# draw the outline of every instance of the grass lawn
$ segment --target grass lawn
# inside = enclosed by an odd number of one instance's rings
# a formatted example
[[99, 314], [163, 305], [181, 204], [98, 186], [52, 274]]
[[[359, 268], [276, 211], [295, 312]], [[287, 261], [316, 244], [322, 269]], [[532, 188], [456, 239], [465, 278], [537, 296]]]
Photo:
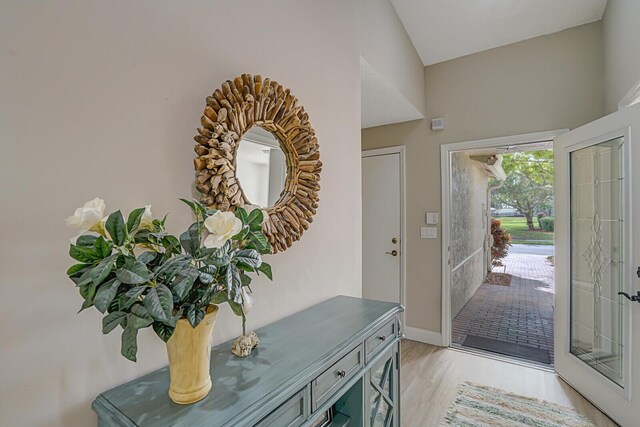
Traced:
[[[554, 245], [554, 232], [546, 232], [539, 229], [531, 231], [528, 229], [525, 217], [501, 217], [496, 219], [500, 220], [502, 225], [511, 236], [512, 238], [512, 243], [521, 244], [546, 245]], [[534, 219], [534, 224], [537, 228], [537, 219]]]

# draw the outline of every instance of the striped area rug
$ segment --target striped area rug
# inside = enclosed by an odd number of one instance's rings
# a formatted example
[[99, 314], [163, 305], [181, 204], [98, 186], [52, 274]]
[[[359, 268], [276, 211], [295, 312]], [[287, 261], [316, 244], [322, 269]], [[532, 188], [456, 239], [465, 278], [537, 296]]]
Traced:
[[524, 426], [543, 427], [595, 427], [589, 420], [572, 409], [552, 403], [511, 393], [498, 389], [467, 382], [458, 386], [457, 396], [448, 409], [440, 426], [485, 427], [520, 427]]

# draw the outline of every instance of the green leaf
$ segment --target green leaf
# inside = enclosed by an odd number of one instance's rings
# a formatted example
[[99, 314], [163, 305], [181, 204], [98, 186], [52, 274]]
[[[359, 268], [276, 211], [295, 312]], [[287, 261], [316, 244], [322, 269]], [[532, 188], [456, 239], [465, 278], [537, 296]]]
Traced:
[[119, 246], [123, 245], [127, 237], [127, 231], [122, 214], [119, 210], [109, 215], [109, 216], [105, 224], [106, 229], [114, 243]]
[[154, 320], [162, 322], [167, 322], [172, 314], [173, 308], [173, 296], [170, 289], [160, 283], [156, 288], [151, 288], [147, 294], [145, 295], [144, 304], [148, 312]]
[[254, 244], [257, 250], [261, 253], [266, 253], [270, 252], [270, 245], [266, 237], [263, 233], [260, 227], [251, 226], [250, 231], [248, 237], [250, 241]]
[[258, 251], [253, 249], [242, 249], [237, 252], [235, 256], [236, 261], [245, 265], [253, 268], [257, 268], [261, 265], [262, 261], [261, 257]]
[[240, 272], [241, 284], [242, 287], [248, 286], [251, 283], [252, 279], [252, 278], [243, 272]]
[[180, 242], [185, 251], [189, 254], [197, 254], [199, 248], [200, 238], [200, 231], [197, 223], [193, 223], [189, 228], [189, 229], [180, 235]]
[[127, 327], [131, 327], [135, 329], [139, 329], [144, 328], [149, 326], [153, 323], [153, 319], [146, 308], [142, 305], [138, 303], [131, 306], [131, 311], [127, 317]]
[[159, 322], [154, 322], [152, 326], [157, 335], [165, 342], [169, 342], [168, 341], [172, 335], [175, 329], [175, 327], [167, 325], [163, 323]]
[[242, 307], [242, 305], [238, 303], [231, 300], [227, 302], [229, 303], [229, 305], [234, 313], [235, 314], [238, 316], [242, 316], [244, 315]]
[[79, 263], [81, 264], [75, 264], [68, 269], [66, 274], [69, 276], [73, 276], [79, 273], [83, 270], [92, 266], [91, 264]]
[[151, 231], [146, 229], [142, 229], [137, 231], [134, 236], [134, 240], [136, 244], [150, 243], [150, 239]]
[[147, 265], [152, 262], [157, 258], [158, 254], [158, 253], [150, 251], [141, 253], [137, 258], [138, 260], [144, 264]]
[[245, 209], [240, 207], [234, 211], [236, 217], [242, 221], [243, 225], [247, 224], [248, 222], [248, 215]]
[[166, 252], [170, 254], [172, 253], [177, 255], [182, 253], [181, 245], [180, 241], [176, 237], [172, 235], [167, 235], [162, 238], [162, 244]]
[[193, 269], [185, 272], [179, 272], [176, 276], [171, 285], [172, 291], [177, 295], [180, 300], [184, 300], [192, 288], [197, 277], [198, 277], [199, 273], [197, 270]]
[[227, 295], [230, 300], [231, 296], [241, 289], [241, 283], [240, 274], [234, 264], [230, 264], [227, 269], [226, 275], [227, 291]]
[[115, 311], [108, 314], [102, 319], [102, 326], [103, 324], [102, 333], [107, 334], [117, 327], [118, 325], [122, 325], [124, 322], [126, 317], [126, 313], [122, 311]]
[[205, 265], [204, 267], [200, 269], [201, 272], [206, 273], [210, 275], [215, 275], [217, 271], [217, 267], [213, 265]]
[[244, 226], [239, 233], [233, 236], [232, 235], [232, 240], [242, 240], [246, 239], [249, 233], [249, 228], [248, 226]]
[[197, 327], [200, 322], [204, 319], [206, 313], [204, 309], [194, 304], [192, 304], [189, 308], [187, 312], [187, 318], [192, 326], [193, 328]]
[[93, 305], [94, 299], [96, 292], [96, 286], [92, 281], [87, 284], [79, 287], [79, 291], [81, 295], [85, 300], [82, 305], [81, 309], [78, 311], [80, 312], [87, 308], [91, 307]]
[[72, 258], [83, 263], [92, 263], [102, 258], [98, 255], [93, 247], [89, 247], [76, 245], [70, 245], [69, 254]]
[[261, 225], [264, 219], [264, 215], [261, 209], [257, 208], [252, 211], [251, 212], [248, 217], [248, 223], [252, 225]]
[[121, 354], [130, 361], [137, 362], [137, 336], [138, 330], [131, 327], [126, 327], [123, 332], [121, 338]]
[[165, 276], [166, 283], [171, 282], [178, 273], [182, 271], [188, 271], [194, 267], [191, 266], [193, 259], [190, 255], [179, 255], [171, 258], [156, 268], [155, 273], [156, 278], [161, 276]]
[[100, 236], [94, 241], [93, 246], [96, 253], [100, 258], [104, 258], [110, 255], [112, 251], [112, 246], [101, 236]]
[[109, 257], [105, 258], [93, 269], [91, 273], [91, 277], [93, 281], [96, 286], [103, 282], [107, 278], [111, 272], [119, 254], [115, 253]]
[[263, 273], [271, 280], [273, 280], [272, 274], [272, 270], [271, 265], [265, 262], [261, 262], [263, 263], [257, 268], [257, 271], [259, 271]]
[[81, 235], [76, 241], [76, 245], [81, 246], [89, 247], [93, 247], [93, 245], [97, 237], [93, 235]]
[[129, 233], [133, 232], [133, 231], [139, 227], [141, 220], [142, 216], [145, 212], [145, 208], [138, 208], [136, 209], [135, 209], [130, 213], [128, 217], [126, 226]]
[[212, 296], [210, 302], [212, 304], [220, 304], [227, 301], [228, 300], [227, 293], [222, 291], [216, 291]]
[[126, 257], [124, 266], [116, 271], [116, 276], [122, 283], [135, 285], [144, 283], [150, 280], [151, 274], [144, 263], [133, 258]]
[[137, 286], [130, 289], [123, 295], [119, 298], [120, 300], [120, 309], [123, 310], [129, 308], [132, 304], [138, 300], [138, 299], [147, 288], [148, 286], [142, 285], [144, 286]]
[[207, 218], [207, 210], [202, 204], [195, 200], [191, 201], [184, 199], [178, 199], [190, 207], [197, 219], [199, 215], [202, 220], [203, 220]]
[[95, 297], [94, 304], [97, 309], [103, 314], [107, 309], [115, 297], [117, 293], [118, 288], [121, 283], [118, 279], [113, 279], [108, 282], [102, 285], [98, 290]]
[[93, 282], [92, 275], [93, 271], [93, 267], [91, 266], [84, 270], [83, 272], [79, 277], [76, 275], [70, 278], [76, 285], [78, 287], [84, 286], [88, 284]]

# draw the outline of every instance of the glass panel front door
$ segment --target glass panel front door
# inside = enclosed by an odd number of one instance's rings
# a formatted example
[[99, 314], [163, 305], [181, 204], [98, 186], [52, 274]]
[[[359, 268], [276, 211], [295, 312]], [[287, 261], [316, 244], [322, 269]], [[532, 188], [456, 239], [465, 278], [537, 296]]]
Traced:
[[623, 380], [623, 351], [625, 344], [623, 326], [623, 301], [617, 293], [624, 290], [624, 267], [625, 227], [624, 138], [621, 137], [570, 152], [570, 217], [571, 221], [570, 248], [570, 297], [571, 353], [621, 387], [625, 387]]

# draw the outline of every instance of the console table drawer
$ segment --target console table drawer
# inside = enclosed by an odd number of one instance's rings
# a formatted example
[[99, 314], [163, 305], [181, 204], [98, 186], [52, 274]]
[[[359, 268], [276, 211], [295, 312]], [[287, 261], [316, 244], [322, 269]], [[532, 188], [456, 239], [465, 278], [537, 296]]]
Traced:
[[256, 427], [297, 427], [303, 424], [309, 415], [308, 406], [309, 408], [309, 391], [308, 386], [302, 390], [288, 400], [266, 417], [256, 424]]
[[362, 345], [360, 345], [344, 356], [327, 370], [312, 381], [312, 411], [314, 411], [325, 402], [347, 381], [363, 366], [363, 352]]
[[389, 321], [381, 327], [366, 340], [366, 347], [367, 361], [371, 359], [371, 357], [384, 347], [384, 342], [394, 337], [397, 333], [397, 321], [395, 317]]

